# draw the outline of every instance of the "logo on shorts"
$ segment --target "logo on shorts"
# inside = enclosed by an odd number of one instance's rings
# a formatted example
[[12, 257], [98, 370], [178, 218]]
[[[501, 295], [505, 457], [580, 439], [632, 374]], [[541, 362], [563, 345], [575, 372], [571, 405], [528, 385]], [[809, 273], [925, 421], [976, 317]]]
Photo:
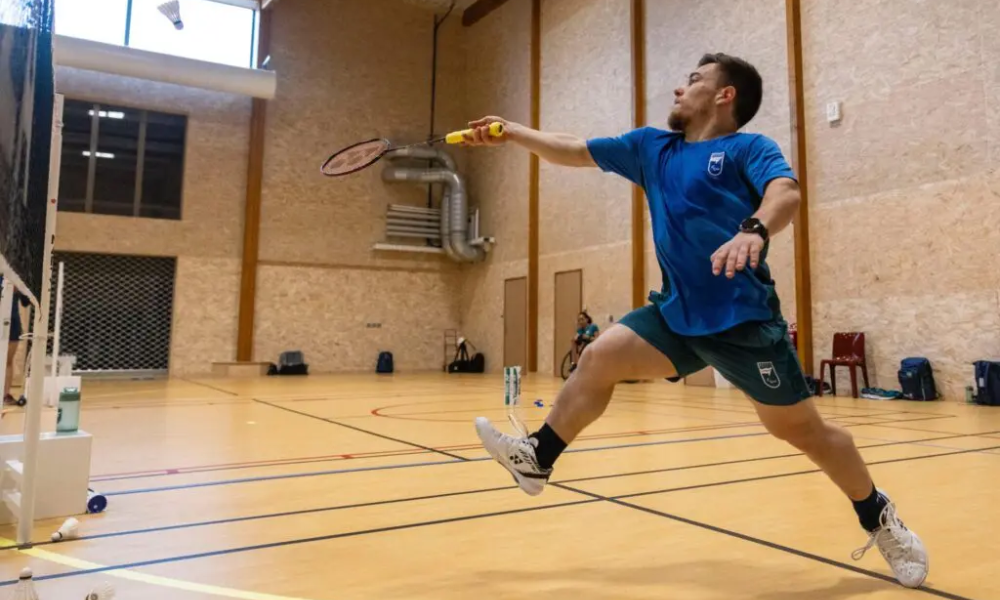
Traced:
[[723, 170], [725, 156], [725, 152], [716, 152], [711, 155], [708, 167], [708, 173], [713, 176], [717, 177], [722, 174]]
[[763, 381], [766, 386], [772, 389], [777, 389], [780, 387], [781, 383], [774, 366], [772, 362], [758, 362], [757, 366]]

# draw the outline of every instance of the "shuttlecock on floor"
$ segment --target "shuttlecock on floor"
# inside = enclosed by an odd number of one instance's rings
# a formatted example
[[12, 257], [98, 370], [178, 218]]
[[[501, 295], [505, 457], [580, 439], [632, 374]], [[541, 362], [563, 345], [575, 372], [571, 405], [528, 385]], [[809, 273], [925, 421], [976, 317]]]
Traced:
[[24, 568], [21, 572], [18, 583], [13, 589], [10, 595], [6, 596], [9, 600], [39, 600], [37, 593], [34, 586], [33, 577], [33, 571], [29, 568]]
[[93, 589], [86, 597], [85, 600], [112, 600], [115, 596], [115, 589], [108, 583], [104, 583]]
[[78, 537], [79, 521], [74, 518], [69, 518], [64, 523], [56, 532], [52, 534], [51, 539], [53, 542], [57, 542]]
[[158, 6], [159, 11], [169, 19], [177, 30], [182, 30], [184, 27], [180, 14], [180, 9], [179, 0], [170, 0], [163, 3]]

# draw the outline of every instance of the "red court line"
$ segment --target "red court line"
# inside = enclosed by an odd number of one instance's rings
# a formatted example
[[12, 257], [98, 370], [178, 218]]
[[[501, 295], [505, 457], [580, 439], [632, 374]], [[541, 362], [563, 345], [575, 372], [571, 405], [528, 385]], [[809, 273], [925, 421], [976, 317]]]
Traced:
[[[476, 443], [433, 447], [433, 450], [414, 449], [346, 453], [304, 457], [225, 463], [114, 473], [107, 473], [93, 476], [90, 480], [95, 482], [153, 477], [258, 467], [286, 466], [316, 462], [330, 462], [355, 459], [388, 457], [425, 454], [434, 451], [454, 451], [473, 450], [481, 448], [481, 444]], [[703, 426], [650, 430], [639, 430], [578, 436], [578, 440], [600, 440], [661, 435], [673, 433], [682, 433], [750, 426], [759, 426], [759, 423], [734, 423], [720, 426]]]
[[86, 406], [83, 410], [91, 411], [106, 410], [136, 409], [151, 408], [164, 408], [162, 407], [179, 408], [249, 404], [253, 402], [249, 400], [231, 400], [223, 398], [216, 401], [188, 402], [184, 401], [152, 403], [143, 403], [139, 400], [137, 404], [95, 405]]
[[[888, 413], [895, 414], [907, 414], [937, 416], [945, 413], [938, 413], [932, 412], [900, 410], [887, 407], [883, 409], [877, 409], [869, 407], [836, 405], [826, 404], [814, 401], [814, 405], [820, 408], [826, 408], [869, 411], [875, 415]], [[743, 402], [736, 403], [727, 402], [728, 398], [718, 398], [708, 399], [700, 396], [696, 398], [692, 397], [685, 397], [682, 402], [712, 405], [721, 404], [725, 406], [738, 407], [745, 407], [747, 403]], [[670, 399], [639, 399], [652, 403], [660, 403], [673, 401]], [[875, 401], [864, 400], [865, 402], [874, 403]], [[860, 417], [870, 415], [852, 415]], [[846, 397], [838, 396], [838, 397], [847, 399]]]

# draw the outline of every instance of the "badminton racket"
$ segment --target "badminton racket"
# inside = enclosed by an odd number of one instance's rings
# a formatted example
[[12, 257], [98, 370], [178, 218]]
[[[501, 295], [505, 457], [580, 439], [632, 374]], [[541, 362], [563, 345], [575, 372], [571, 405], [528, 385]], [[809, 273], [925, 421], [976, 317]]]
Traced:
[[[473, 129], [460, 130], [432, 140], [400, 146], [393, 147], [387, 139], [377, 138], [357, 143], [346, 147], [334, 153], [322, 164], [321, 171], [323, 175], [331, 177], [339, 177], [354, 173], [373, 165], [385, 155], [394, 151], [417, 146], [427, 146], [442, 142], [450, 144], [458, 144], [464, 141], [466, 135], [472, 135]], [[489, 136], [494, 137], [501, 137], [504, 132], [503, 124], [498, 121], [489, 125]]]

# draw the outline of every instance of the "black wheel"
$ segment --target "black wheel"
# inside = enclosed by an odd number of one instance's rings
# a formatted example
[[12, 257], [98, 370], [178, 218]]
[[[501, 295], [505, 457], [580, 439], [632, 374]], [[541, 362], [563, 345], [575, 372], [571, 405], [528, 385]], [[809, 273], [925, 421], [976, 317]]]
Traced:
[[27, 404], [27, 400], [25, 396], [22, 396], [17, 399], [16, 404], [19, 406], [24, 406]]
[[574, 366], [572, 362], [572, 352], [568, 352], [564, 357], [561, 366], [560, 373], [563, 380], [567, 380], [572, 371]]

